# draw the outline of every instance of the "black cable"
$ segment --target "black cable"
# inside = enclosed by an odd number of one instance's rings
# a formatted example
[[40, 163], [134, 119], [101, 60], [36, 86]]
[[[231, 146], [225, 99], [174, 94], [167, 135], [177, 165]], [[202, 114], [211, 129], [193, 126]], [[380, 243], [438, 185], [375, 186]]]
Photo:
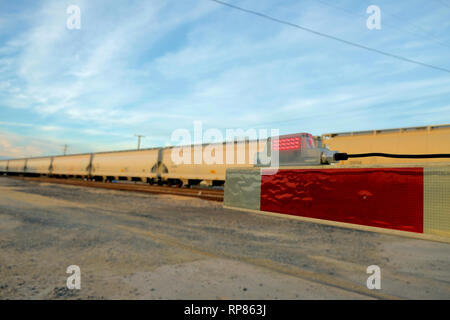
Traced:
[[340, 153], [336, 153], [333, 158], [337, 161], [343, 160], [347, 160], [350, 158], [376, 157], [398, 158], [409, 159], [420, 159], [443, 158], [450, 158], [450, 154], [400, 154], [378, 153], [368, 153], [354, 154]]
[[279, 23], [293, 27], [327, 38], [358, 48], [363, 49], [387, 56], [393, 58], [407, 62], [445, 72], [450, 73], [450, 69], [424, 63], [397, 55], [363, 45], [343, 39], [327, 34], [305, 27], [289, 22], [276, 18], [272, 17], [262, 13], [247, 9], [237, 6], [218, 0], [209, 0], [211, 1], [224, 6], [254, 15]]

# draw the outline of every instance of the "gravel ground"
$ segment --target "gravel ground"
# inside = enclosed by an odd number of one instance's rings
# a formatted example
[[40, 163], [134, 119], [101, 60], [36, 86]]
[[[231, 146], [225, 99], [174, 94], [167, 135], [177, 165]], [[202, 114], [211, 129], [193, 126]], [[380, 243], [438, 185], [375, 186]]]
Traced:
[[[372, 299], [376, 298], [439, 299], [450, 299], [450, 244], [413, 239], [322, 225], [233, 210], [223, 209], [220, 203], [175, 196], [144, 194], [23, 181], [0, 177], [0, 299]], [[66, 286], [66, 267], [77, 264], [81, 270], [81, 290], [69, 290]], [[381, 290], [368, 290], [366, 268], [375, 264], [381, 268]]]

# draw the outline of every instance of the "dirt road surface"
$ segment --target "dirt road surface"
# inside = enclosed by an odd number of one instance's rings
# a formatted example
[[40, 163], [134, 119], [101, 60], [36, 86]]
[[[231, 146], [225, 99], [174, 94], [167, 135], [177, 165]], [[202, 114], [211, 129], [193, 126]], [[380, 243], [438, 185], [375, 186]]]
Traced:
[[[220, 203], [176, 196], [144, 194], [23, 181], [0, 177], [0, 299], [396, 299], [450, 299], [450, 244], [380, 234], [322, 225], [234, 210], [223, 209]], [[69, 290], [66, 286], [67, 277], [66, 268], [71, 265], [78, 265], [81, 271], [81, 290]], [[381, 290], [368, 290], [366, 284], [369, 275], [365, 272], [369, 265], [378, 265], [381, 269]]]

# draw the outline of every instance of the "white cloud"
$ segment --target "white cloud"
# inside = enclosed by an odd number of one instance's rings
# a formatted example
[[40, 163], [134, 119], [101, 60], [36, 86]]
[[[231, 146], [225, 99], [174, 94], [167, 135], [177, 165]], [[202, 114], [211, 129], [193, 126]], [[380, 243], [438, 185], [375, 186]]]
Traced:
[[14, 158], [36, 156], [40, 156], [52, 151], [56, 153], [58, 150], [54, 146], [54, 141], [49, 141], [27, 137], [8, 132], [0, 132], [0, 157], [5, 158]]

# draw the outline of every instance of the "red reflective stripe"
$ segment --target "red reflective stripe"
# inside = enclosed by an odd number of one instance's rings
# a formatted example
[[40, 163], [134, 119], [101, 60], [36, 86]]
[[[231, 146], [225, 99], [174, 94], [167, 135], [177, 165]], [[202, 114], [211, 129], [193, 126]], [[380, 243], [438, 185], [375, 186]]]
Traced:
[[280, 170], [274, 175], [262, 175], [261, 182], [261, 189], [260, 210], [320, 219], [407, 231], [423, 233], [423, 168], [361, 168], [356, 169], [304, 169]]
[[309, 143], [312, 148], [316, 147], [315, 146], [315, 143], [313, 137], [310, 135], [308, 138]]

